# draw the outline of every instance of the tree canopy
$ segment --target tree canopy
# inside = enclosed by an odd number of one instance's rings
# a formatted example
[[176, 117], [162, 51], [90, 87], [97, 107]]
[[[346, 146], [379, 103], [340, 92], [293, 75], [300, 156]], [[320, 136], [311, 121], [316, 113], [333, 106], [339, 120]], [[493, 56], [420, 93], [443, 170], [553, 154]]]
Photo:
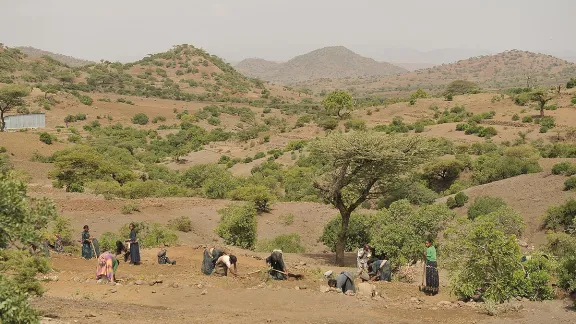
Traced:
[[342, 265], [350, 216], [353, 211], [368, 198], [375, 198], [387, 192], [388, 188], [401, 177], [436, 153], [434, 147], [430, 141], [420, 136], [385, 134], [373, 132], [356, 132], [349, 135], [335, 134], [313, 143], [311, 147], [311, 155], [324, 164], [321, 173], [316, 179], [314, 186], [319, 192], [320, 197], [337, 208], [342, 218], [342, 226], [336, 249], [336, 262]]
[[352, 96], [348, 92], [341, 90], [337, 90], [328, 94], [326, 98], [322, 102], [322, 104], [326, 110], [328, 114], [337, 116], [341, 118], [344, 116], [347, 111], [353, 109], [353, 103]]
[[0, 131], [4, 131], [5, 125], [4, 119], [4, 115], [15, 107], [20, 106], [24, 104], [23, 98], [29, 95], [30, 91], [30, 87], [23, 85], [8, 85], [0, 88]]

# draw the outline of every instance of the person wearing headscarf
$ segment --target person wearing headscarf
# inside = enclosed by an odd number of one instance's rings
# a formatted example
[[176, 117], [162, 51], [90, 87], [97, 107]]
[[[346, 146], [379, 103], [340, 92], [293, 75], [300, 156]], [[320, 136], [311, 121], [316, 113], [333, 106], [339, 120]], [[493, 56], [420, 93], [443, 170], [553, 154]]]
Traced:
[[266, 264], [272, 267], [269, 271], [270, 276], [275, 280], [285, 280], [287, 271], [283, 258], [282, 251], [280, 250], [274, 250], [270, 256], [266, 258]]
[[82, 248], [82, 257], [85, 259], [91, 259], [93, 256], [93, 251], [91, 239], [92, 238], [89, 232], [89, 228], [88, 225], [84, 225], [82, 234], [81, 238]]

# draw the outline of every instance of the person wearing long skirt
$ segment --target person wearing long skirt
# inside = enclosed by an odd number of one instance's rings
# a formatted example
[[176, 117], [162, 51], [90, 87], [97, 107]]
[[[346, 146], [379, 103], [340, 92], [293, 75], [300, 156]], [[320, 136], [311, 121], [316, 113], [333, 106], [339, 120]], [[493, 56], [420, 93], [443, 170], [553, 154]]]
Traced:
[[88, 225], [84, 225], [83, 229], [81, 243], [82, 241], [82, 257], [86, 259], [91, 259], [93, 256], [93, 252], [91, 238]]
[[98, 259], [98, 263], [96, 271], [96, 279], [102, 279], [106, 278], [109, 282], [115, 282], [116, 276], [116, 271], [118, 267], [119, 262], [113, 254], [107, 251], [100, 255]]
[[430, 239], [425, 242], [427, 248], [426, 251], [426, 287], [424, 288], [424, 292], [429, 295], [436, 295], [439, 291], [439, 278], [437, 266], [437, 261], [436, 250], [432, 243]]
[[140, 264], [140, 254], [138, 241], [136, 235], [135, 226], [132, 222], [129, 227], [131, 231], [130, 234], [130, 239], [126, 241], [130, 243], [130, 263], [134, 265], [136, 265]]
[[205, 249], [203, 255], [203, 260], [201, 268], [202, 273], [206, 275], [211, 275], [214, 270], [217, 261], [223, 254], [224, 256], [224, 252], [214, 247], [210, 247]]

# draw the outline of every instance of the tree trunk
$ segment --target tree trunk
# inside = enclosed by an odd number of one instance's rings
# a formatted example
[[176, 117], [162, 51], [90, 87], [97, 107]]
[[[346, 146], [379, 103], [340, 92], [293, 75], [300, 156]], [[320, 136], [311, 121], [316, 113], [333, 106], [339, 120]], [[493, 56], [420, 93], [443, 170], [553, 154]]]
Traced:
[[0, 132], [4, 132], [5, 125], [4, 120], [4, 110], [2, 109], [0, 109]]
[[342, 224], [336, 245], [336, 262], [335, 260], [337, 266], [344, 266], [344, 255], [347, 237], [348, 237], [349, 222], [350, 218], [350, 213], [346, 212], [341, 212]]
[[541, 103], [540, 108], [540, 118], [544, 117], [544, 109], [545, 103]]

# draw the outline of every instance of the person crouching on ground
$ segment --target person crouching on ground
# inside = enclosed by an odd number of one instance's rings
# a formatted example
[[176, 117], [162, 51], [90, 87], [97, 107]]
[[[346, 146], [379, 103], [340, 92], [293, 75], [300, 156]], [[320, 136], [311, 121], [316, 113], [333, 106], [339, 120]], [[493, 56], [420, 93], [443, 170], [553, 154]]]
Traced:
[[[220, 257], [219, 257], [216, 262], [214, 271], [213, 273], [218, 276], [228, 276], [228, 272], [230, 272], [235, 276], [237, 276], [237, 260], [236, 256], [232, 255], [224, 255]], [[232, 268], [233, 265], [233, 270]]]
[[340, 289], [344, 293], [354, 293], [355, 291], [354, 280], [354, 276], [349, 272], [342, 272], [341, 274], [336, 277], [336, 279], [329, 279], [328, 281], [328, 285], [332, 288]]
[[162, 249], [158, 252], [157, 257], [158, 255], [158, 264], [166, 264], [175, 265], [176, 263], [176, 261], [171, 261], [167, 256], [167, 251], [166, 249]]
[[269, 265], [273, 268], [269, 270], [270, 276], [275, 280], [285, 280], [287, 271], [285, 264], [283, 260], [282, 251], [280, 250], [274, 250], [270, 256], [265, 260], [267, 265]]
[[209, 247], [211, 248], [205, 248], [204, 252], [203, 253], [203, 263], [202, 261], [201, 271], [206, 275], [210, 275], [214, 271], [215, 265], [218, 259], [223, 255], [224, 255], [224, 252], [214, 247]]
[[117, 256], [122, 254], [123, 253], [124, 253], [123, 258], [124, 258], [124, 262], [128, 262], [128, 261], [130, 257], [130, 252], [127, 248], [121, 241], [117, 241], [116, 244], [116, 254]]
[[113, 254], [107, 251], [103, 253], [98, 257], [98, 263], [96, 271], [96, 277], [98, 280], [106, 278], [109, 282], [115, 282], [116, 278], [115, 274], [117, 269], [119, 265], [119, 262]]
[[382, 281], [386, 281], [391, 282], [392, 270], [391, 264], [389, 260], [386, 260], [385, 255], [379, 259], [372, 262], [371, 265], [372, 273], [371, 271], [372, 276], [371, 280], [375, 281], [377, 280]]

